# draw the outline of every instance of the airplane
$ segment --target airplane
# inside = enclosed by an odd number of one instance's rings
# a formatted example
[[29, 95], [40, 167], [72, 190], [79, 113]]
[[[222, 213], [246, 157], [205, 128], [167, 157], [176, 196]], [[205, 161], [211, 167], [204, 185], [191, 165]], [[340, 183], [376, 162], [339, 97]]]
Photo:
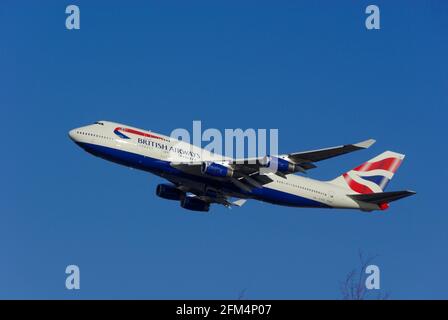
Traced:
[[210, 152], [201, 148], [171, 137], [118, 123], [106, 121], [98, 121], [93, 124], [69, 130], [69, 137], [79, 146], [90, 154], [115, 163], [154, 174], [170, 182], [159, 184], [156, 189], [157, 196], [165, 199], [179, 201], [182, 208], [200, 212], [208, 212], [211, 204], [219, 204], [227, 207], [242, 206], [249, 198], [282, 206], [309, 208], [359, 209], [364, 212], [387, 209], [390, 202], [416, 194], [409, 190], [384, 192], [386, 187], [401, 164], [405, 156], [396, 152], [386, 151], [366, 162], [328, 181], [315, 180], [295, 173], [304, 173], [316, 167], [316, 162], [370, 147], [376, 140], [370, 139], [362, 142], [309, 151], [267, 156], [251, 159], [234, 159]]

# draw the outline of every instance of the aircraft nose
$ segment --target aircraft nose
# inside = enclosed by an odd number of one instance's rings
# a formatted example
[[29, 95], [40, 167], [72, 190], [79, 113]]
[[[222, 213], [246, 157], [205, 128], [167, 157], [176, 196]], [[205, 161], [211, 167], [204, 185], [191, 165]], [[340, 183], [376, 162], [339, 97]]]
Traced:
[[72, 139], [74, 141], [76, 141], [76, 129], [72, 129], [74, 130], [70, 130], [68, 134], [71, 140]]

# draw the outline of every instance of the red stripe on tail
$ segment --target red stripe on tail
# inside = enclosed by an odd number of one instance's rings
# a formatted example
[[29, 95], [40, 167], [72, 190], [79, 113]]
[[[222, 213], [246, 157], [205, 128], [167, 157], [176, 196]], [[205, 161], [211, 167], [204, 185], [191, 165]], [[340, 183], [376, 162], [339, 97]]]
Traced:
[[355, 171], [363, 171], [361, 172], [369, 171], [377, 169], [380, 169], [389, 171], [393, 173], [395, 173], [399, 167], [402, 161], [398, 158], [394, 158], [392, 157], [390, 158], [386, 158], [382, 160], [375, 162], [367, 162], [353, 169]]
[[343, 176], [350, 188], [354, 191], [362, 194], [366, 194], [373, 193], [373, 192], [368, 186], [364, 185], [361, 184], [352, 179], [347, 173], [344, 173]]

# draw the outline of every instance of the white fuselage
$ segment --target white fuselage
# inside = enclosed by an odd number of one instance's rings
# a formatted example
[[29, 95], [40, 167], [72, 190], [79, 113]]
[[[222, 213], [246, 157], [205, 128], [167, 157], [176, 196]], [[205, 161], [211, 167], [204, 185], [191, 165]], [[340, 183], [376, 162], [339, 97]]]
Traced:
[[[163, 177], [167, 177], [179, 174], [170, 164], [207, 161], [214, 161], [218, 162], [230, 159], [207, 151], [191, 144], [163, 135], [117, 123], [101, 121], [94, 124], [74, 129], [69, 132], [70, 138], [87, 151], [102, 158], [128, 166], [133, 167], [157, 174]], [[347, 196], [348, 190], [340, 186], [323, 181], [316, 180], [297, 175], [291, 174], [282, 177], [272, 173], [268, 175], [273, 181], [264, 185], [251, 193], [234, 191], [243, 197], [256, 199], [282, 205], [298, 207], [315, 207], [360, 209], [368, 211], [378, 209], [377, 205], [355, 201]], [[181, 174], [183, 179], [195, 181], [198, 177]], [[202, 177], [202, 183], [206, 182], [207, 177]]]

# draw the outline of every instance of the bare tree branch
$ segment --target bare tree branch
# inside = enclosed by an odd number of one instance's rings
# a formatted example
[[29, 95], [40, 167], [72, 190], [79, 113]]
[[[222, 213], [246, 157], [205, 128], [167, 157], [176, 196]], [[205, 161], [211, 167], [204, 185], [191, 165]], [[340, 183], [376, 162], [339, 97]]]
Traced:
[[245, 296], [247, 289], [248, 288], [244, 288], [239, 294], [237, 301], [238, 300], [245, 300]]
[[[379, 256], [377, 255], [366, 257], [362, 251], [363, 250], [358, 250], [358, 257], [360, 261], [360, 266], [356, 269], [351, 270], [346, 276], [344, 281], [340, 283], [340, 288], [342, 299], [347, 300], [362, 300], [366, 299], [373, 298], [374, 294], [373, 294], [372, 290], [367, 290], [365, 283], [367, 278], [367, 274], [365, 272], [366, 268]], [[376, 299], [381, 300], [385, 300], [389, 298], [389, 294], [379, 291], [376, 295]]]

